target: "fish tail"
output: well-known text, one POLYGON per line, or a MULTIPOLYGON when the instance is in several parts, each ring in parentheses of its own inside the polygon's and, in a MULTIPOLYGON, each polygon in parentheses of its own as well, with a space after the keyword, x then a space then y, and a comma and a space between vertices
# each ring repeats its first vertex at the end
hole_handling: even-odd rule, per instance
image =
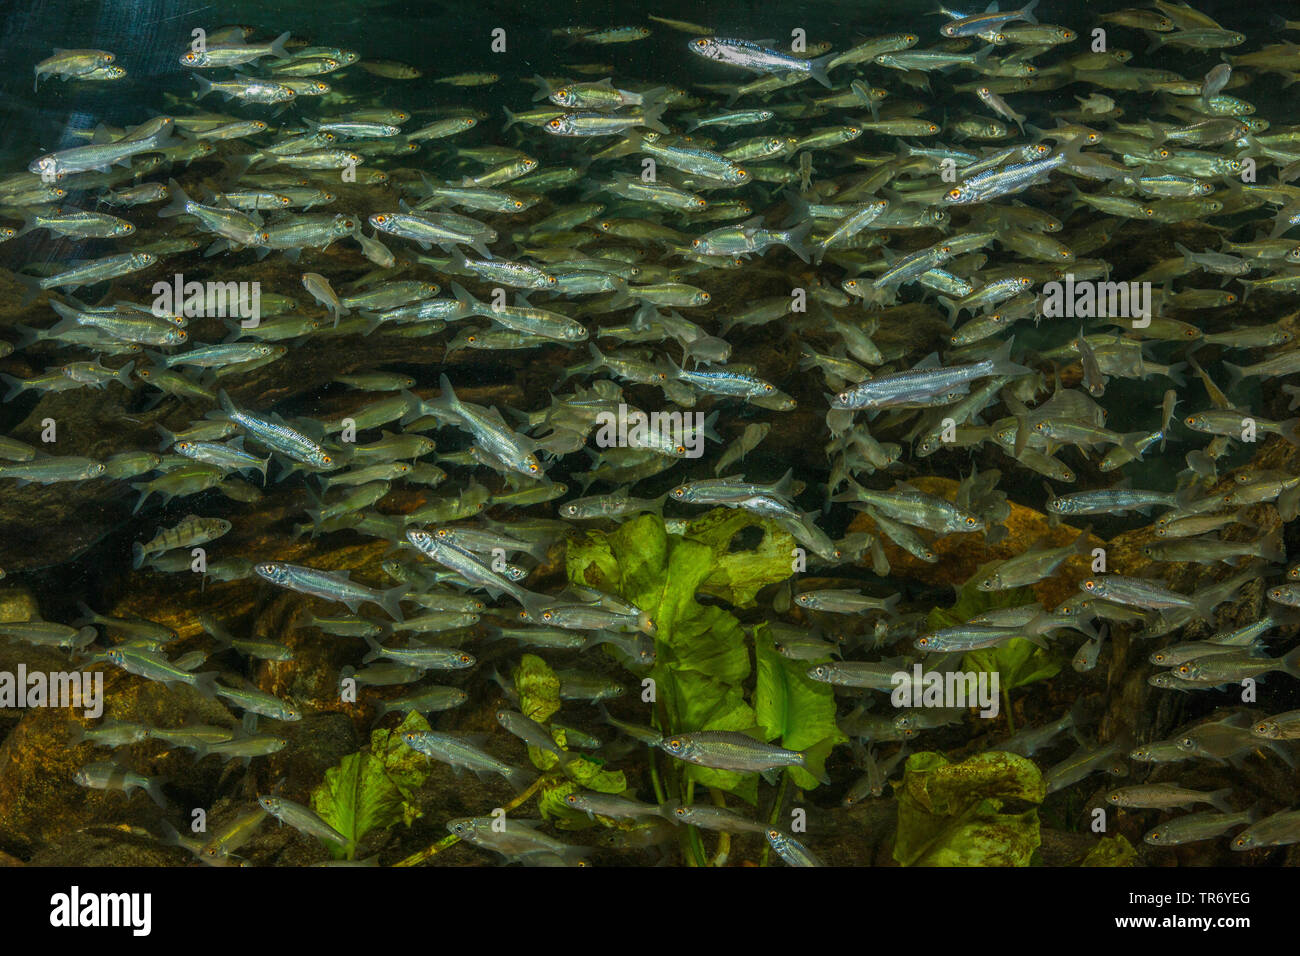
POLYGON ((135 366, 135 360, 130 360, 118 369, 115 376, 119 383, 129 390, 133 390, 133 385, 131 384, 130 375, 135 366))
POLYGON ((197 674, 191 686, 198 692, 211 699, 216 699, 217 695, 218 686, 215 679, 217 675, 218 671, 210 671, 197 674))
POLYGON ((827 737, 815 744, 799 752, 799 765, 822 784, 827 786, 831 782, 830 778, 824 767, 825 760, 833 748, 835 743, 834 737, 827 737))
POLYGON ((196 74, 194 77, 199 86, 199 98, 206 96, 213 90, 213 84, 205 78, 196 74))
POLYGON ((547 80, 538 74, 534 74, 531 80, 539 89, 532 99, 536 102, 547 98, 552 94, 553 90, 547 80))
POLYGON ((789 230, 783 243, 805 263, 810 262, 810 255, 806 239, 814 223, 810 220, 789 230))
POLYGON ((0 402, 7 402, 23 392, 26 386, 25 382, 11 375, 0 373, 0 381, 10 387, 0 402))
POLYGON ((1245 376, 1245 370, 1241 367, 1226 361, 1221 362, 1229 374, 1229 380, 1228 389, 1230 390, 1236 387, 1242 381, 1245 376))
POLYGON ((1285 563, 1287 559, 1286 551, 1279 530, 1260 539, 1258 555, 1268 561, 1279 564, 1285 563))
POLYGON ((1300 647, 1296 647, 1279 659, 1280 668, 1290 675, 1294 677, 1300 678, 1300 647))
POLYGON ((1040 0, 1031 0, 1019 11, 1021 20, 1034 24, 1039 22, 1032 13, 1034 9, 1038 4, 1040 0))
POLYGON ((656 103, 647 108, 643 108, 643 114, 642 125, 658 132, 667 134, 668 130, 661 120, 661 117, 666 108, 666 104, 662 103, 656 103))
POLYGON ((40 284, 40 280, 36 277, 30 276, 15 272, 12 277, 23 286, 24 291, 21 304, 24 308, 28 305, 43 291, 40 284))
POLYGON ((1013 340, 1009 338, 990 358, 993 364, 992 373, 999 376, 1017 376, 1031 373, 1029 369, 1010 360, 1010 356, 1013 340))
POLYGON ((392 588, 382 591, 375 601, 396 621, 403 622, 403 613, 399 604, 409 589, 406 584, 399 584, 392 588))
POLYGON ((162 781, 158 777, 150 780, 142 788, 160 808, 166 810, 170 809, 169 803, 162 791, 161 787, 162 781))
POLYGON ((364 639, 369 649, 369 650, 362 660, 362 664, 368 664, 377 659, 382 655, 383 651, 382 645, 371 635, 363 635, 364 639))
POLYGON ((832 87, 828 74, 828 69, 831 62, 837 55, 833 52, 809 61, 809 76, 820 84, 828 89, 832 87))
POLYGON ((1233 787, 1226 787, 1221 789, 1214 791, 1206 796, 1206 802, 1222 812, 1227 813, 1233 813, 1232 808, 1227 799, 1233 792, 1233 787))
POLYGON ((145 558, 145 551, 142 543, 137 541, 133 543, 133 560, 132 565, 133 569, 138 569, 143 566, 145 558))
POLYGON ((503 775, 514 789, 519 792, 526 790, 532 783, 535 778, 534 774, 525 768, 511 768, 503 773, 503 775))
POLYGON ((1300 446, 1300 418, 1292 418, 1278 423, 1278 434, 1286 441, 1293 445, 1300 446))
POLYGON ((1186 385, 1186 381, 1184 373, 1187 367, 1187 362, 1181 362, 1169 366, 1165 373, 1177 386, 1182 387, 1186 385))
POLYGON ((191 200, 179 184, 173 178, 168 180, 168 194, 171 198, 171 202, 159 209, 158 216, 163 218, 178 216, 186 213, 186 204, 191 200))
POLYGON ((269 54, 279 59, 284 59, 290 57, 285 45, 291 35, 291 31, 285 31, 276 38, 271 44, 269 54))

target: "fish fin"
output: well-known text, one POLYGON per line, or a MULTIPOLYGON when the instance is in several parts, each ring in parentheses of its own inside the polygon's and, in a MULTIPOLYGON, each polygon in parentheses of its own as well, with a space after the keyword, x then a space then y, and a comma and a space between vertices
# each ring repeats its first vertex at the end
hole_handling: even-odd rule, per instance
POLYGON ((395 621, 402 622, 404 618, 400 605, 401 600, 409 590, 408 584, 399 584, 392 588, 382 591, 376 601, 395 621))
POLYGON ((824 762, 832 750, 835 744, 834 736, 829 736, 800 752, 801 760, 800 766, 821 783, 827 786, 832 781, 824 768, 824 762), (810 766, 809 760, 817 761, 823 768, 819 771, 810 766))
POLYGON ((285 31, 276 38, 271 44, 269 54, 280 59, 289 58, 290 55, 285 46, 291 35, 291 31, 285 31))
POLYGON ((809 76, 827 89, 833 88, 827 72, 830 63, 838 54, 833 52, 809 61, 809 76))
POLYGON ((1229 786, 1212 792, 1206 795, 1206 802, 1222 812, 1226 813, 1230 813, 1234 812, 1228 801, 1233 792, 1233 788, 1229 786))

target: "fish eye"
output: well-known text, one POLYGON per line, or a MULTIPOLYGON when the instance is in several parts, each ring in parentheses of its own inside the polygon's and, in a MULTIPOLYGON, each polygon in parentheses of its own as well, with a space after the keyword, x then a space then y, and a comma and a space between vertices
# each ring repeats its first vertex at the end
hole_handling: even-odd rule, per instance
POLYGON ((707 40, 703 39, 697 39, 695 42, 695 46, 698 48, 703 48, 707 47, 707 40))
POLYGON ((332 457, 327 454, 322 456, 322 460, 324 464, 328 465, 333 463, 332 457))
POLYGON ((981 96, 985 96, 990 95, 991 91, 987 86, 983 86, 985 87, 981 87, 977 90, 977 94, 981 96))
POLYGON ((1097 586, 1095 581, 1091 580, 1084 581, 1084 589, 1090 592, 1095 591, 1097 586))
POLYGON ((967 517, 965 520, 965 524, 969 527, 973 527, 977 523, 977 519, 973 517, 967 517))
POLYGON ((463 654, 459 656, 459 661, 463 664, 469 664, 473 662, 473 657, 467 654, 463 654))

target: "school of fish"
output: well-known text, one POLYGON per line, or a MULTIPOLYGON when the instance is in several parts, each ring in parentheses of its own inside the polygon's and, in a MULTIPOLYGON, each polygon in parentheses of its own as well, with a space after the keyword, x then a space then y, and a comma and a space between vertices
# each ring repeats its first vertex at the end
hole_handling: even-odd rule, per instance
MULTIPOLYGON (((1300 419, 1266 415, 1259 396, 1300 398, 1294 332, 1300 261, 1300 125, 1258 115, 1255 103, 1300 77, 1299 22, 1277 19, 1275 37, 1246 36, 1181 3, 1090 16, 1032 0, 1018 9, 941 8, 910 32, 776 43, 652 15, 645 25, 562 28, 555 75, 457 74, 240 26, 214 29, 174 58, 194 88, 123 129, 97 125, 0 179, 6 242, 43 230, 57 256, 15 274, 35 308, 0 340, 6 407, 37 423, 48 393, 116 394, 156 425, 162 445, 118 444, 94 459, 0 434, 0 488, 113 482, 134 496, 134 550, 104 557, 128 575, 190 575, 195 548, 204 548, 206 584, 305 595, 304 639, 358 642, 354 676, 379 717, 422 711, 436 730, 405 734, 409 748, 520 793, 536 778, 525 745, 568 757, 584 744, 619 765, 614 740, 669 760, 769 776, 807 756, 737 731, 656 732, 634 689, 658 652, 652 615, 614 595, 572 587, 537 591, 535 570, 562 560, 567 536, 656 511, 674 534, 706 508, 744 509, 789 531, 808 557, 768 614, 779 651, 837 690, 844 734, 824 779, 844 808, 887 797, 908 755, 954 727, 1040 763, 1049 795, 1068 788, 1149 820, 1152 848, 1221 839, 1240 852, 1300 842, 1300 806, 1180 782, 1194 768, 1293 759, 1300 713, 1235 706, 1244 683, 1300 680, 1300 564, 1288 567, 1285 537, 1300 511, 1300 471, 1254 467, 1252 449, 1300 445, 1300 419), (1090 695, 1106 695, 1117 635, 1153 695, 1206 695, 1217 706, 1164 740, 1141 739, 1139 720, 1103 731, 1079 704, 1014 733, 961 707, 896 714, 888 701, 895 672, 959 667, 963 653, 1025 638, 1071 658, 1090 695), (909 599, 902 554, 940 571, 954 556, 941 539, 989 548, 1006 538, 1012 506, 1034 508, 1073 528, 1065 544, 1029 541, 970 580, 990 594, 1065 579, 1074 596, 995 609, 938 631, 909 599), (243 511, 274 502, 294 517, 284 542, 379 539, 390 545, 380 577, 222 549, 243 511), (549 727, 520 713, 511 687, 477 659, 499 641, 540 654, 562 673, 563 720, 549 727), (280 405, 310 344, 347 336, 349 365, 332 378, 330 416, 280 405), (619 67, 631 45, 693 54, 687 88, 619 67), (683 413, 677 434, 630 430, 615 448, 597 440, 599 421, 629 411, 683 413), (1107 571, 1097 530, 1150 532, 1138 576, 1107 571), (515 371, 528 407, 484 403, 477 356, 515 371), (456 710, 477 699, 500 709, 488 742, 457 729, 456 710), (284 257, 295 283, 237 290, 267 257, 284 257), (1192 564, 1223 568, 1213 585, 1180 592, 1165 574, 1192 564), (1124 474, 1155 459, 1169 463, 1166 487, 1142 487, 1124 474), (1243 624, 1216 615, 1259 588, 1263 610, 1243 624), (271 367, 287 387, 261 393, 240 382, 271 367), (1164 400, 1134 409, 1125 386, 1146 381, 1164 400), (498 116, 463 102, 489 87, 507 105, 498 116), (587 666, 601 644, 615 649, 625 673, 587 666), (948 496, 918 487, 933 474, 964 476, 948 496), (405 340, 409 358, 373 360, 376 343, 405 340)), ((81 620, 0 623, 0 635, 222 701, 242 727, 155 727, 109 719, 80 731, 88 758, 75 783, 168 801, 164 785, 135 769, 157 744, 251 765, 287 745, 275 729, 308 706, 256 686, 257 661, 292 665, 294 649, 195 606, 193 637, 140 617, 108 616, 84 605, 81 620)), ((747 806, 650 802, 639 793, 573 793, 570 806, 613 824, 614 847, 675 846, 686 826, 762 837, 788 865, 819 865, 816 833, 787 833, 747 806)), ((256 804, 203 840, 180 836, 164 809, 156 832, 209 865, 230 865, 269 816, 327 844, 348 838, 265 781, 256 804)), ((588 864, 597 850, 522 819, 495 827, 487 805, 481 816, 447 821, 447 831, 505 861, 536 865, 588 864)), ((33 66, 38 91, 131 81, 132 50, 62 49, 33 66)))

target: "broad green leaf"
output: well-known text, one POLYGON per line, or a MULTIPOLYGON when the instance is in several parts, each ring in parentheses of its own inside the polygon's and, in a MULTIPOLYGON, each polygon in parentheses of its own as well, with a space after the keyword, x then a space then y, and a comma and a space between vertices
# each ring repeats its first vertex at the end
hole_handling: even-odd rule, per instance
MULTIPOLYGON (((369 749, 345 756, 338 766, 327 769, 323 782, 313 790, 310 800, 311 807, 321 818, 351 840, 349 854, 353 854, 359 841, 372 829, 385 829, 401 822, 408 825, 422 814, 415 801, 415 792, 428 776, 426 758, 402 743, 402 735, 411 731, 429 730, 430 726, 423 716, 412 711, 396 730, 374 730, 369 749)), ((324 842, 336 859, 344 856, 345 850, 330 842, 324 842)))
POLYGON ((622 794, 628 790, 628 784, 624 772, 605 770, 602 762, 583 755, 569 762, 564 769, 566 775, 587 790, 612 794, 622 794))
POLYGON ((514 674, 515 687, 519 697, 521 710, 524 715, 543 724, 560 708, 560 679, 541 658, 532 654, 524 654, 514 674))
MULTIPOLYGON (((754 630, 758 677, 753 699, 756 718, 769 741, 779 738, 781 746, 793 750, 804 750, 829 738, 835 744, 846 742, 847 738, 835 723, 836 707, 832 686, 807 677, 808 663, 786 659, 774 649, 764 626, 754 630)), ((818 780, 804 768, 790 768, 792 780, 804 790, 818 786, 818 780)), ((809 763, 815 773, 823 773, 826 753, 823 747, 819 753, 809 755, 809 763)))
POLYGON ((938 753, 924 752, 912 755, 906 763, 903 785, 898 789, 898 829, 893 856, 903 866, 1027 866, 1040 841, 1037 807, 1046 794, 1040 772, 1033 762, 1012 753, 994 752, 981 753, 957 765, 938 753), (1036 805, 1018 812, 1002 812, 1008 800, 1036 805))
POLYGON ((789 578, 792 573, 794 538, 773 521, 758 517, 742 509, 714 509, 688 526, 684 537, 707 545, 715 556, 713 568, 699 586, 699 590, 722 598, 738 608, 753 605, 755 594, 765 586, 789 578), (746 543, 750 536, 757 537, 757 542, 749 548, 734 547, 739 543, 746 543))

